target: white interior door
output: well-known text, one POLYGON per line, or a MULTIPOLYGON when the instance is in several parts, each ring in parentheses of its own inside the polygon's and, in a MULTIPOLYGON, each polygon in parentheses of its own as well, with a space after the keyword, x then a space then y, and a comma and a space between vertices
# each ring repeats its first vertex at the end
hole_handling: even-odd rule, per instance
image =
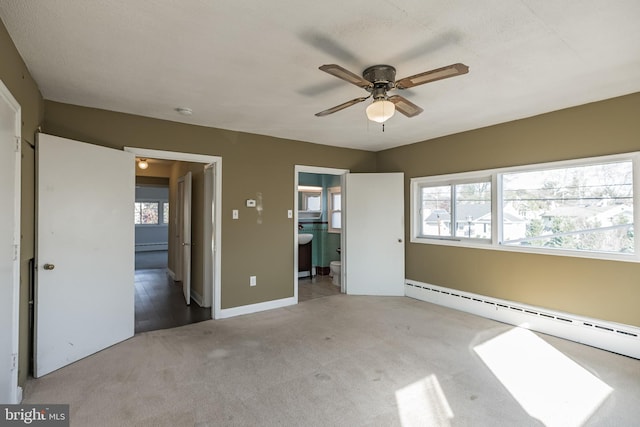
POLYGON ((182 276, 183 292, 186 304, 190 305, 191 273, 191 253, 192 249, 191 240, 191 214, 192 192, 192 172, 186 172, 188 173, 178 179, 179 211, 180 243, 182 250, 182 263, 181 268, 182 276))
POLYGON ((21 148, 20 135, 20 107, 3 83, 0 81, 0 204, 1 208, 0 213, 0 404, 19 404, 17 377, 19 288, 20 238, 20 152, 21 148))
POLYGON ((404 177, 402 173, 389 173, 387 174, 346 174, 346 195, 343 199, 345 206, 345 250, 343 268, 347 294, 358 295, 373 295, 404 296, 404 177))
POLYGON ((134 335, 134 188, 134 154, 47 135, 39 134, 37 150, 37 230, 35 316, 35 376, 39 377, 128 338, 134 335))

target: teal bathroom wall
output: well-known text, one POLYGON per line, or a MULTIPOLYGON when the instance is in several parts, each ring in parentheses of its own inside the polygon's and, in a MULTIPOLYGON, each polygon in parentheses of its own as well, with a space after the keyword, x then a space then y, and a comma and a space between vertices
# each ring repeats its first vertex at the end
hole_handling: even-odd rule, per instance
POLYGON ((303 225, 303 229, 298 232, 303 233, 309 233, 313 234, 312 247, 312 263, 314 267, 329 267, 331 261, 340 260, 340 254, 336 251, 340 246, 341 233, 328 233, 328 215, 327 211, 328 203, 328 189, 332 187, 336 187, 340 186, 340 176, 336 175, 326 175, 300 172, 298 183, 300 185, 315 186, 322 187, 322 214, 320 218, 316 219, 300 219, 299 223, 303 225))

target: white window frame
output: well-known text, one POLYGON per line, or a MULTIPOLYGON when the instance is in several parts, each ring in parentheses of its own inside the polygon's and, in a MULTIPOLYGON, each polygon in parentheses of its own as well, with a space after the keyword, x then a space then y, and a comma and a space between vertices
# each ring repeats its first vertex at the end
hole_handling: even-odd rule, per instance
POLYGON ((495 169, 451 174, 427 177, 416 177, 410 179, 410 219, 411 223, 410 238, 411 243, 441 245, 538 254, 621 261, 630 262, 640 262, 640 235, 638 229, 640 222, 640 169, 640 152, 619 154, 542 163, 495 169), (634 253, 630 254, 574 250, 554 248, 550 249, 535 247, 510 246, 504 245, 500 241, 502 234, 502 201, 501 175, 509 173, 535 171, 567 167, 584 166, 617 161, 631 161, 633 169, 633 181, 634 195, 633 206, 634 228, 634 253), (490 240, 468 239, 458 237, 440 238, 420 235, 421 229, 421 204, 420 189, 425 186, 445 185, 478 182, 490 176, 492 192, 491 210, 492 216, 492 231, 490 240))
POLYGON ((341 194, 341 201, 342 197, 341 187, 337 186, 335 187, 331 187, 327 189, 327 195, 328 201, 327 205, 328 219, 328 233, 341 233, 342 229, 340 228, 333 227, 333 222, 332 218, 334 213, 340 213, 341 219, 341 225, 342 223, 342 211, 341 206, 336 209, 333 205, 333 194, 341 194))
POLYGON ((158 205, 158 222, 150 224, 136 223, 135 224, 136 227, 145 227, 164 226, 168 226, 168 222, 164 222, 164 208, 163 210, 165 204, 169 204, 169 200, 165 200, 151 199, 142 198, 137 200, 133 203, 153 203, 158 205))
MULTIPOLYGON (((422 206, 419 206, 419 212, 416 222, 412 221, 415 226, 414 231, 415 237, 418 238, 442 240, 467 241, 487 243, 492 239, 471 238, 462 236, 456 236, 457 222, 456 223, 457 207, 458 203, 455 197, 455 189, 457 185, 472 184, 486 182, 491 184, 492 198, 493 201, 494 186, 490 174, 473 172, 471 173, 457 174, 440 176, 428 181, 421 179, 412 195, 415 195, 418 204, 421 199, 421 189, 426 187, 447 186, 451 186, 451 193, 450 198, 451 202, 450 223, 450 230, 453 234, 449 236, 425 235, 421 235, 421 226, 423 221, 422 214, 422 206)), ((492 217, 492 228, 494 222, 492 217)), ((412 207, 414 205, 412 200, 412 207)))

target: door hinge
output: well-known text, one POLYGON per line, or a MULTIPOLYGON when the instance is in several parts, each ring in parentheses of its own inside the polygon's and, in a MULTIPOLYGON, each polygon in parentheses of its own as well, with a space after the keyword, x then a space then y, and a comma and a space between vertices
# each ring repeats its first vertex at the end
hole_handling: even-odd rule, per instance
POLYGON ((18 259, 19 250, 19 246, 18 244, 14 244, 14 252, 13 261, 17 261, 18 259))
POLYGON ((11 358, 11 369, 12 371, 16 369, 17 369, 17 363, 18 357, 17 353, 12 353, 11 358))
POLYGON ((16 136, 15 139, 16 143, 15 148, 15 152, 19 152, 20 150, 21 138, 16 136))

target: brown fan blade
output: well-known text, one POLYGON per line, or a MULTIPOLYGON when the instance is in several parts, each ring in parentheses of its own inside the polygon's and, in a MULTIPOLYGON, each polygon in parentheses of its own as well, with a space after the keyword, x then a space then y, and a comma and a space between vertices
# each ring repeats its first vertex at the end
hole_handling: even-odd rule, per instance
POLYGON ((368 95, 367 97, 363 97, 354 99, 346 102, 337 106, 331 108, 315 114, 315 116, 322 117, 336 112, 356 104, 364 101, 369 98, 368 95))
POLYGON ((366 80, 362 77, 355 74, 338 65, 334 64, 327 64, 319 67, 319 69, 355 85, 365 89, 373 86, 373 83, 366 80))
POLYGON ((408 117, 413 117, 423 112, 423 109, 409 101, 405 98, 399 95, 395 95, 388 98, 388 100, 392 102, 395 106, 396 110, 408 117))
POLYGON ((421 73, 396 81, 395 86, 399 89, 404 89, 439 80, 464 74, 468 73, 469 67, 461 63, 457 63, 448 66, 421 73))

